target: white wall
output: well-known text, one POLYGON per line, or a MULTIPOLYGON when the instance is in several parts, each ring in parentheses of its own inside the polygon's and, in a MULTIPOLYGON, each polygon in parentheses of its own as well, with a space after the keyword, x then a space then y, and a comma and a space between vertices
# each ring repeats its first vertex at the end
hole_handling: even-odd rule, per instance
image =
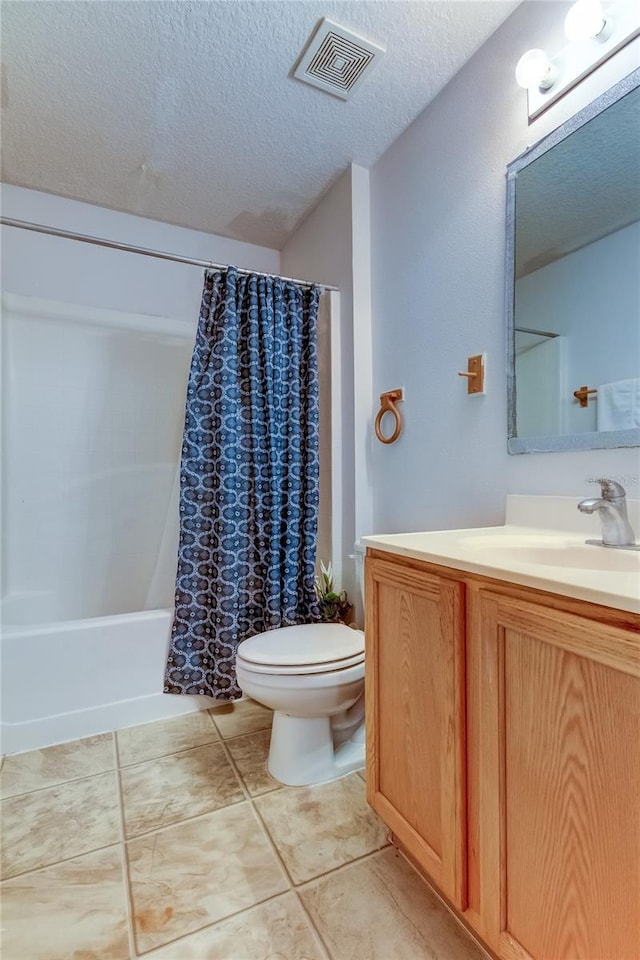
MULTIPOLYGON (((567 390, 562 400, 567 433, 577 433, 596 430, 597 399, 584 408, 573 399, 573 391, 584 385, 597 388, 600 384, 636 377, 640 369, 640 283, 637 276, 640 257, 640 222, 636 222, 518 279, 515 286, 517 326, 550 330, 566 337, 566 372, 567 390)), ((523 398, 518 386, 518 407, 523 398)))
POLYGON ((405 431, 397 443, 387 447, 377 444, 373 451, 374 530, 384 532, 502 523, 506 493, 585 495, 587 478, 604 474, 624 477, 633 494, 638 474, 638 451, 633 449, 509 456, 507 450, 504 303, 505 172, 507 163, 634 67, 638 51, 627 48, 528 127, 525 94, 514 82, 514 64, 526 49, 540 46, 553 55, 565 45, 561 27, 569 3, 523 3, 376 164, 371 173, 373 308, 373 395, 399 385, 406 386, 405 431), (457 375, 471 353, 488 353, 487 396, 467 398, 465 381, 457 375))
POLYGON ((370 441, 370 429, 366 419, 371 413, 371 349, 369 240, 369 192, 368 171, 352 165, 324 196, 281 251, 282 271, 285 275, 309 279, 340 287, 340 315, 332 321, 334 374, 337 366, 341 373, 340 382, 333 382, 334 400, 333 407, 337 425, 333 427, 334 491, 340 491, 341 515, 332 546, 337 582, 356 600, 358 592, 355 567, 351 558, 355 538, 371 529, 373 493, 369 473, 368 445, 370 441))
MULTIPOLYGON (((192 321, 195 329, 202 294, 203 272, 199 267, 160 260, 2 226, 2 287, 4 291, 51 300, 134 313, 144 313, 192 321)), ((269 272, 279 272, 279 255, 277 251, 163 223, 23 188, 1 184, 2 216, 32 222, 195 258, 269 272)))

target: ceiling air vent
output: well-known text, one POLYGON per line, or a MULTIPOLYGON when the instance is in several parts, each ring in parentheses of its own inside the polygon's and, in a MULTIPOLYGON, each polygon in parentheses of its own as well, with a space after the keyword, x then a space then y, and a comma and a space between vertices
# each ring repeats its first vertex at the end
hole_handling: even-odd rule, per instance
POLYGON ((324 17, 309 42, 294 72, 294 77, 345 100, 349 99, 360 86, 382 58, 385 52, 384 48, 370 42, 324 17))

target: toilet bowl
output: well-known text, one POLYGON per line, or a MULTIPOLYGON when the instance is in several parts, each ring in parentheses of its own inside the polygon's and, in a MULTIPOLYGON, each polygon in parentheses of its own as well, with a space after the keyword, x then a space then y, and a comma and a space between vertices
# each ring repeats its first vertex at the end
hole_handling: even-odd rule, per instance
POLYGON ((244 641, 238 647, 236 663, 238 682, 244 693, 274 710, 269 756, 267 766, 272 776, 284 784, 297 786, 325 782, 347 774, 363 766, 365 757, 364 730, 364 632, 336 623, 316 623, 281 628, 259 634, 244 641))

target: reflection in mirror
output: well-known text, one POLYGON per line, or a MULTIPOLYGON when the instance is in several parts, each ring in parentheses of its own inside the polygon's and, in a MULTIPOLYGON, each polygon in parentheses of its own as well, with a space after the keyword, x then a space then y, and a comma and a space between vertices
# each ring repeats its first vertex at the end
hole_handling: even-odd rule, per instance
POLYGON ((640 69, 515 162, 509 168, 508 226, 509 422, 509 452, 519 452, 638 445, 640 435, 640 69))

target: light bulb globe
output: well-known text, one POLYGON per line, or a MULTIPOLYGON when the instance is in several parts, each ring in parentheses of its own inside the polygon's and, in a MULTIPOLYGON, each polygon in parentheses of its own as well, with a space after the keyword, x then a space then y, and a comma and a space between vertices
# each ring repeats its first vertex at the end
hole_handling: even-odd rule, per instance
POLYGON ((551 86, 555 78, 555 71, 545 52, 540 49, 531 49, 521 56, 516 66, 515 75, 516 81, 521 88, 528 89, 539 87, 546 90, 551 86))
POLYGON ((564 26, 565 34, 570 41, 578 42, 602 36, 607 24, 600 0, 577 0, 566 15, 564 26))

